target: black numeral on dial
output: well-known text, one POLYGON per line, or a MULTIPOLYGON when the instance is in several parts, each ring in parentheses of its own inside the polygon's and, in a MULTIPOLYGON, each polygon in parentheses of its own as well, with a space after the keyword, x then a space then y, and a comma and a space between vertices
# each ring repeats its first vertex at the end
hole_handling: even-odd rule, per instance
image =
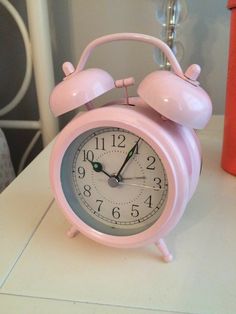
POLYGON ((90 160, 88 161, 93 161, 94 159, 94 155, 93 151, 89 150, 88 151, 84 150, 82 150, 83 154, 83 161, 90 160))
POLYGON ((95 140, 95 149, 98 150, 105 150, 105 139, 103 138, 96 137, 95 140))
POLYGON ((112 137, 112 147, 125 148, 125 143, 124 143, 126 139, 125 135, 122 134, 116 135, 113 134, 112 137))
POLYGON ((149 163, 146 168, 146 169, 151 170, 155 170, 155 168, 154 164, 156 160, 154 156, 149 156, 148 155, 147 160, 149 163))
POLYGON ((101 206, 103 202, 103 200, 96 200, 96 203, 98 203, 98 206, 97 211, 100 212, 101 210, 101 206))
POLYGON ((161 178, 157 177, 155 177, 154 180, 155 185, 154 188, 162 189, 161 180, 161 178))
POLYGON ((121 215, 120 214, 120 208, 118 207, 114 207, 112 210, 112 215, 114 219, 119 219, 121 215))
POLYGON ((139 205, 134 205, 133 203, 131 210, 131 216, 135 218, 139 216, 139 210, 138 212, 139 205))
POLYGON ((80 167, 82 166, 78 167, 77 171, 78 173, 78 177, 79 179, 83 179, 85 176, 85 171, 84 167, 80 167))
POLYGON ((84 189, 83 194, 85 197, 90 197, 91 195, 91 186, 89 185, 84 185, 84 189))
POLYGON ((152 196, 151 195, 143 202, 148 205, 149 208, 152 208, 152 196))

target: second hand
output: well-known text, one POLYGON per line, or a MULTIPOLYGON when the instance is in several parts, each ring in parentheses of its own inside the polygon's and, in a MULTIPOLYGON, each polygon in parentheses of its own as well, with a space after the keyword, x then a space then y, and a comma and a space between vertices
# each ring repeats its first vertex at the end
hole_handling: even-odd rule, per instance
POLYGON ((133 183, 129 183, 119 182, 120 185, 124 185, 133 186, 145 188, 150 189, 157 191, 163 191, 166 189, 157 188, 150 186, 139 184, 133 183))

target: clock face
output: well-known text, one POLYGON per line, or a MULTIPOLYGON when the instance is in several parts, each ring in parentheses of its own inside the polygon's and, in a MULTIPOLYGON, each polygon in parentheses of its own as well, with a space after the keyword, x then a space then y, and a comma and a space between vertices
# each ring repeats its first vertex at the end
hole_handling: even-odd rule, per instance
POLYGON ((165 208, 168 194, 168 179, 161 159, 148 143, 136 135, 124 129, 109 127, 103 127, 90 130, 78 136, 69 146, 64 155, 61 167, 61 181, 64 194, 71 208, 76 215, 91 228, 106 234, 118 236, 127 236, 137 234, 147 229, 158 220, 165 208))

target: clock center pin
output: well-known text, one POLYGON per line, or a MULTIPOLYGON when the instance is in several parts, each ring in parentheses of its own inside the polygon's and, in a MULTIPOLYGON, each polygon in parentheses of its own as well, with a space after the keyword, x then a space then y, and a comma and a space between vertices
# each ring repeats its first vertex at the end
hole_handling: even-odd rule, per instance
POLYGON ((119 186, 119 181, 120 183, 121 179, 120 177, 118 178, 114 176, 111 176, 108 180, 108 182, 109 186, 113 188, 119 186))

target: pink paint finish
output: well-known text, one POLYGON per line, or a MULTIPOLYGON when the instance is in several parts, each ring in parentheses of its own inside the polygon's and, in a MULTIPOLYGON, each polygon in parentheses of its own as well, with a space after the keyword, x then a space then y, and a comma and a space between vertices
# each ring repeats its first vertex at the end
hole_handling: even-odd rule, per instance
POLYGON ((201 129, 205 127, 211 117, 212 111, 212 105, 209 97, 203 89, 199 86, 195 86, 188 81, 184 80, 173 73, 168 71, 155 71, 145 77, 139 86, 137 92, 140 97, 155 110, 171 120, 188 127, 196 129, 201 129))
POLYGON ((96 39, 89 44, 85 49, 82 54, 79 62, 76 68, 75 72, 79 73, 82 69, 83 70, 90 55, 95 48, 106 43, 117 41, 138 41, 152 45, 160 49, 165 55, 169 61, 171 65, 173 71, 180 77, 185 78, 184 74, 175 56, 169 46, 159 39, 149 35, 134 33, 118 33, 116 34, 110 34, 96 39))
POLYGON ((183 127, 170 121, 164 121, 160 115, 147 106, 139 106, 135 107, 120 105, 113 105, 113 106, 95 109, 73 119, 64 129, 58 137, 52 153, 50 165, 50 176, 55 198, 70 222, 81 232, 90 238, 105 245, 117 247, 134 247, 156 242, 163 237, 176 225, 183 213, 186 205, 196 187, 199 176, 200 168, 200 154, 198 148, 198 143, 194 132, 190 130, 183 130, 183 127), (145 231, 137 235, 121 237, 103 234, 93 229, 87 225, 76 216, 68 204, 63 192, 60 179, 60 171, 62 159, 66 150, 72 141, 80 134, 92 128, 100 127, 109 126, 124 128, 136 134, 144 139, 157 152, 161 159, 167 172, 169 185, 168 198, 165 211, 155 224, 145 231))
MULTIPOLYGON (((51 109, 54 115, 58 116, 65 113, 84 105, 94 99, 112 89, 115 88, 114 81, 110 74, 105 71, 101 69, 96 69, 88 69, 83 71, 78 74, 74 72, 70 73, 64 80, 55 87, 51 95, 50 99, 51 109)), ((66 73, 69 73, 70 69, 65 69, 66 73)))
POLYGON ((76 68, 68 62, 62 66, 66 77, 53 91, 50 99, 51 109, 56 116, 86 104, 89 111, 77 116, 61 131, 56 140, 52 153, 50 163, 50 176, 52 188, 57 202, 72 225, 68 233, 71 238, 80 232, 97 242, 110 246, 126 248, 141 246, 151 243, 155 243, 166 262, 172 261, 172 256, 163 239, 177 224, 196 188, 199 178, 201 163, 200 145, 194 129, 201 129, 207 124, 212 112, 211 102, 207 94, 199 85, 197 79, 201 70, 198 65, 191 65, 184 74, 182 70, 170 48, 163 42, 156 38, 147 35, 132 33, 119 33, 98 38, 89 44, 84 51, 76 68), (63 156, 71 143, 84 132, 99 127, 115 127, 125 129, 137 135, 149 144, 161 159, 168 178, 168 198, 163 212, 156 222, 144 231, 128 236, 118 236, 110 235, 100 232, 88 225, 75 214, 64 194, 61 181, 61 168, 63 156), (139 97, 129 97, 127 87, 134 84, 134 78, 123 79, 114 81, 110 74, 100 69, 84 69, 89 56, 97 46, 113 41, 121 40, 132 40, 147 43, 159 48, 165 54, 171 65, 173 72, 161 71, 156 71, 146 76, 140 84, 137 91, 139 97), (125 98, 109 102, 101 108, 95 109, 90 102, 97 97, 115 87, 125 89, 125 98))

